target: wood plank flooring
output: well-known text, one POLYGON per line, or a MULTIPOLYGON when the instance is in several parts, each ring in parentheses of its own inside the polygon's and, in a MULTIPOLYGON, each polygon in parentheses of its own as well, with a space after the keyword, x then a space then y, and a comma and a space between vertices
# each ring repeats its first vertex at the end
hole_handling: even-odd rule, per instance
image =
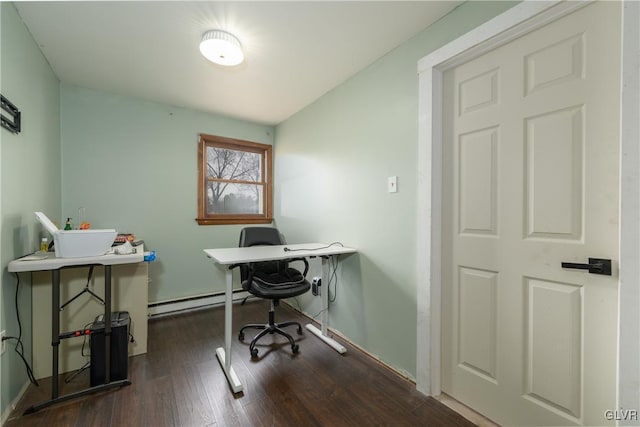
MULTIPOLYGON (((259 359, 251 360, 248 348, 253 331, 248 332, 244 344, 237 340, 237 331, 242 324, 267 322, 268 302, 258 300, 234 307, 233 365, 244 387, 244 392, 233 396, 215 356, 215 348, 224 345, 224 308, 219 307, 149 320, 148 354, 129 358, 129 374, 132 385, 83 397, 55 405, 26 416, 21 415, 26 408, 50 397, 50 379, 41 381, 41 387, 31 385, 6 423, 5 427, 28 426, 195 426, 415 426, 472 426, 472 423, 440 403, 417 392, 413 384, 346 343, 347 353, 340 355, 305 329, 303 336, 298 337, 294 327, 290 327, 300 346, 300 353, 293 355, 287 341, 278 335, 265 336, 258 345, 259 359)), ((308 319, 282 304, 276 311, 276 320, 298 320, 304 325, 308 319)), ((61 395, 87 386, 89 380, 87 370, 63 387, 61 395)))

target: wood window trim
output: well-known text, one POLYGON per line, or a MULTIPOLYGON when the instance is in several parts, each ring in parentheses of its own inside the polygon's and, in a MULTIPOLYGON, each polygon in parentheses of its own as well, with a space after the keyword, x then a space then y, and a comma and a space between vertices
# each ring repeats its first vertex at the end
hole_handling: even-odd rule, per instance
POLYGON ((198 178, 197 189, 198 215, 195 221, 200 225, 254 224, 270 224, 273 220, 272 212, 273 190, 273 172, 272 149, 271 145, 236 139, 200 133, 198 145, 198 178), (235 150, 259 153, 262 157, 264 174, 263 179, 264 186, 263 199, 263 214, 224 214, 206 215, 206 198, 205 194, 206 184, 206 149, 208 145, 235 150))

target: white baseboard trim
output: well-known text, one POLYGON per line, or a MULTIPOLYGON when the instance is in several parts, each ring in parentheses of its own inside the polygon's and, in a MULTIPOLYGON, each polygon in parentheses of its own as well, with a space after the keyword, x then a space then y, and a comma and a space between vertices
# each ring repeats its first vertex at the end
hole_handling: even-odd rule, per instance
MULTIPOLYGON (((387 369, 406 380, 414 384, 416 381, 412 375, 405 371, 392 366, 388 364, 374 354, 371 353, 349 339, 338 331, 329 326, 327 328, 328 332, 329 332, 356 349, 369 357, 387 369)), ((280 301, 309 319, 309 321, 319 327, 319 323, 309 315, 285 300, 280 301)))
MULTIPOLYGON (((148 308, 148 315, 150 318, 164 316, 174 314, 178 312, 190 311, 202 309, 224 304, 225 300, 225 292, 207 294, 186 298, 149 303, 148 308)), ((245 291, 239 290, 233 292, 233 301, 241 300, 251 295, 245 291)))
POLYGON ((432 397, 440 402, 479 427, 499 427, 499 425, 460 402, 445 393, 441 393, 440 395, 432 397))
POLYGON ((15 398, 2 414, 0 421, 0 426, 4 425, 9 418, 11 414, 16 408, 18 403, 22 398, 26 392, 31 382, 26 381, 22 388, 15 398))

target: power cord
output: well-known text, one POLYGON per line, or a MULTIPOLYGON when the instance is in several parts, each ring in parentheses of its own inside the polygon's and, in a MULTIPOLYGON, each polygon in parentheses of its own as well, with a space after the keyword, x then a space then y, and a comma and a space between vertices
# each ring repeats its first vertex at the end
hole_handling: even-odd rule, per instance
POLYGON ((20 281, 19 274, 15 273, 17 284, 16 283, 15 302, 15 307, 17 320, 19 331, 17 337, 13 336, 7 336, 3 337, 3 341, 8 340, 16 340, 16 344, 14 348, 16 353, 20 356, 25 365, 28 377, 31 383, 37 386, 40 386, 36 379, 31 368, 24 355, 24 346, 22 340, 22 328, 19 311, 18 297, 19 293, 20 281))
POLYGON ((319 316, 325 311, 327 311, 327 309, 322 309, 324 310, 320 310, 317 314, 312 317, 312 320, 316 320, 318 316, 319 316))
POLYGON ((337 286, 338 282, 337 271, 338 264, 334 257, 330 257, 329 260, 330 264, 330 268, 332 271, 329 278, 329 282, 327 287, 327 291, 329 292, 331 283, 333 280, 334 286, 333 297, 331 297, 331 292, 329 295, 329 302, 334 303, 336 299, 337 295, 337 286))
MULTIPOLYGON (((64 380, 67 384, 69 383, 90 366, 90 360, 87 360, 83 366, 75 371, 64 380)), ((82 344, 81 349, 81 357, 89 357, 91 354, 85 354, 85 348, 87 345, 87 335, 84 335, 82 344)), ((89 323, 84 326, 83 330, 87 330, 93 323, 89 323)))
MULTIPOLYGON (((334 257, 330 256, 329 258, 331 274, 330 274, 326 289, 327 292, 329 292, 329 297, 328 299, 329 303, 335 303, 337 296, 337 289, 338 281, 337 270, 338 264, 334 257), (334 286, 333 297, 330 291, 331 283, 333 282, 334 286)), ((284 249, 285 252, 308 251, 326 249, 337 245, 343 247, 344 245, 340 242, 332 242, 332 243, 322 247, 314 248, 301 248, 293 249, 286 247, 284 249)), ((321 314, 327 310, 323 309, 311 318, 314 320, 321 314)), ((295 299, 296 303, 301 312, 299 301, 295 299)))
POLYGON ((344 247, 344 245, 340 242, 334 242, 332 243, 322 247, 314 248, 300 248, 292 249, 286 246, 283 250, 286 252, 305 251, 310 251, 326 249, 336 245, 339 246, 344 247))
MULTIPOLYGON (((329 292, 329 297, 328 299, 329 303, 333 303, 336 301, 337 293, 337 286, 338 282, 337 269, 338 265, 334 258, 335 257, 330 257, 330 267, 331 273, 330 273, 326 291, 329 292), (330 288, 333 281, 334 287, 333 296, 331 295, 330 288)), ((312 317, 312 320, 316 320, 318 316, 320 316, 324 311, 328 311, 328 308, 320 310, 320 311, 312 317)))

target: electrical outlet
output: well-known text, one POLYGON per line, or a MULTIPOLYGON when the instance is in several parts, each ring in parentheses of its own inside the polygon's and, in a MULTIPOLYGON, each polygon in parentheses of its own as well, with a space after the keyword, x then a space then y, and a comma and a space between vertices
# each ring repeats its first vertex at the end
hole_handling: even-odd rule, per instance
POLYGON ((6 349, 5 340, 6 331, 4 330, 2 331, 0 331, 0 354, 2 354, 4 353, 6 349))

